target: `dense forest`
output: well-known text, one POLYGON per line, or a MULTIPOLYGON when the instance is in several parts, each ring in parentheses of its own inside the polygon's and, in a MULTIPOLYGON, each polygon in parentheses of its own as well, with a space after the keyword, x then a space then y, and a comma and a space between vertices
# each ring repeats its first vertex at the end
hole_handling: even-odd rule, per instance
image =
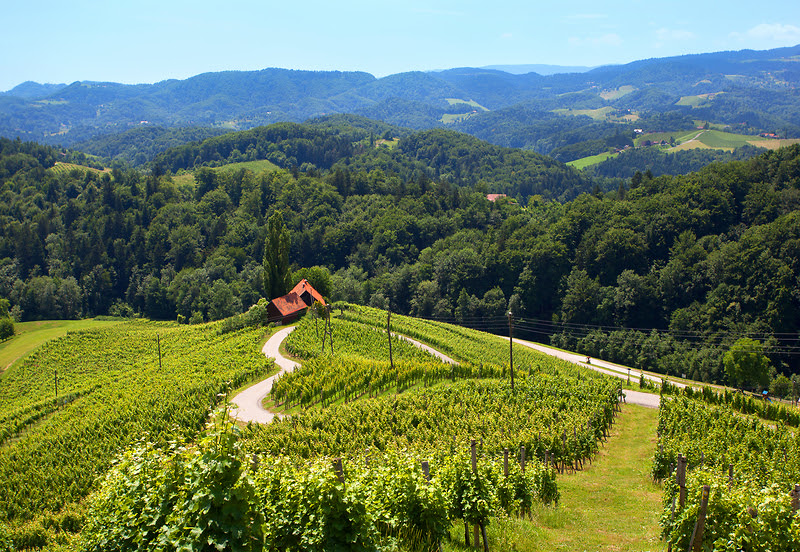
POLYGON ((800 145, 769 152, 749 160, 714 164, 686 176, 637 175, 609 191, 556 162, 529 152, 496 147, 459 133, 437 130, 396 137, 353 127, 348 130, 283 124, 221 136, 166 151, 148 172, 119 169, 105 171, 56 163, 68 153, 21 140, 0 139, 0 294, 17 320, 89 316, 107 313, 196 322, 227 317, 243 311, 265 296, 263 265, 268 218, 280 211, 290 236, 289 259, 296 274, 307 275, 331 300, 356 302, 500 332, 508 331, 505 313, 510 309, 517 319, 514 334, 573 348, 638 367, 710 381, 723 380, 722 354, 744 334, 762 341, 775 369, 788 374, 800 372, 795 353, 800 317, 800 145), (228 162, 263 155, 283 168, 262 173, 214 168, 228 162), (511 197, 488 201, 489 192, 505 192, 511 197))

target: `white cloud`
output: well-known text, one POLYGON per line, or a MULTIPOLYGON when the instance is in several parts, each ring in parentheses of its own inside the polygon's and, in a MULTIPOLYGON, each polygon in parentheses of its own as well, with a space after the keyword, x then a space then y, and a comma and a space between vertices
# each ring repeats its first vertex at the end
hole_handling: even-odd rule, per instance
POLYGON ((513 33, 508 32, 506 33, 501 34, 500 38, 504 40, 507 40, 513 38, 513 33))
POLYGON ((784 44, 795 44, 800 43, 800 27, 789 24, 772 23, 774 24, 762 23, 742 33, 734 32, 729 35, 733 38, 741 41, 748 40, 756 40, 784 44))

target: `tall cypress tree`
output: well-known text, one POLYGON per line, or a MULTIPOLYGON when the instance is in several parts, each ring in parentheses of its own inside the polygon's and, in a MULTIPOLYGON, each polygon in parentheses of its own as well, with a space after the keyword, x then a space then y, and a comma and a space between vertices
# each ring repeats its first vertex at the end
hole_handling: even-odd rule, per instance
POLYGON ((265 241, 265 249, 263 262, 265 278, 265 290, 270 299, 285 295, 290 289, 292 284, 288 258, 290 242, 289 232, 284 223, 282 212, 275 212, 268 220, 268 232, 265 241))

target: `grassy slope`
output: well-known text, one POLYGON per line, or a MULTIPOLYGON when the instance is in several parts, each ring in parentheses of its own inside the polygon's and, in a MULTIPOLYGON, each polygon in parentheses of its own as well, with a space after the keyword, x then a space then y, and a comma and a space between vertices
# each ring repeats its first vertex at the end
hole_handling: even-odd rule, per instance
POLYGON ((16 335, 11 339, 0 344, 0 373, 16 361, 26 356, 42 344, 50 340, 65 335, 68 331, 90 329, 106 327, 119 323, 119 321, 112 321, 88 319, 84 320, 59 320, 26 322, 15 324, 16 335))
MULTIPOLYGON (((539 506, 534 508, 533 521, 511 520, 493 520, 489 527, 490 549, 495 552, 522 550, 533 552, 598 550, 621 551, 661 551, 664 547, 660 539, 658 521, 661 510, 661 488, 652 482, 649 474, 656 438, 657 410, 625 404, 608 441, 593 464, 582 471, 558 477, 558 483, 562 499, 557 508, 539 506)), ((445 544, 444 551, 463 551, 463 525, 457 525, 452 530, 453 542, 445 544)))
POLYGON ((599 154, 582 158, 567 162, 566 164, 571 166, 579 170, 602 162, 609 158, 618 155, 613 153, 606 152, 599 154))

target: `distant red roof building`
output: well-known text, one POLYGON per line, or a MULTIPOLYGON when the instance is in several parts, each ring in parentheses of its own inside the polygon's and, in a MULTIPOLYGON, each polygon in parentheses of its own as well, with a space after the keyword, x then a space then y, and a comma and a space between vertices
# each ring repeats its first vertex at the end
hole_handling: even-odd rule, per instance
POLYGON ((287 323, 293 321, 306 309, 316 301, 324 305, 326 304, 322 296, 310 284, 306 279, 303 279, 286 295, 271 300, 267 307, 270 322, 287 323))
POLYGON ((507 195, 505 194, 489 194, 485 197, 491 202, 495 202, 498 199, 507 197, 507 195))

